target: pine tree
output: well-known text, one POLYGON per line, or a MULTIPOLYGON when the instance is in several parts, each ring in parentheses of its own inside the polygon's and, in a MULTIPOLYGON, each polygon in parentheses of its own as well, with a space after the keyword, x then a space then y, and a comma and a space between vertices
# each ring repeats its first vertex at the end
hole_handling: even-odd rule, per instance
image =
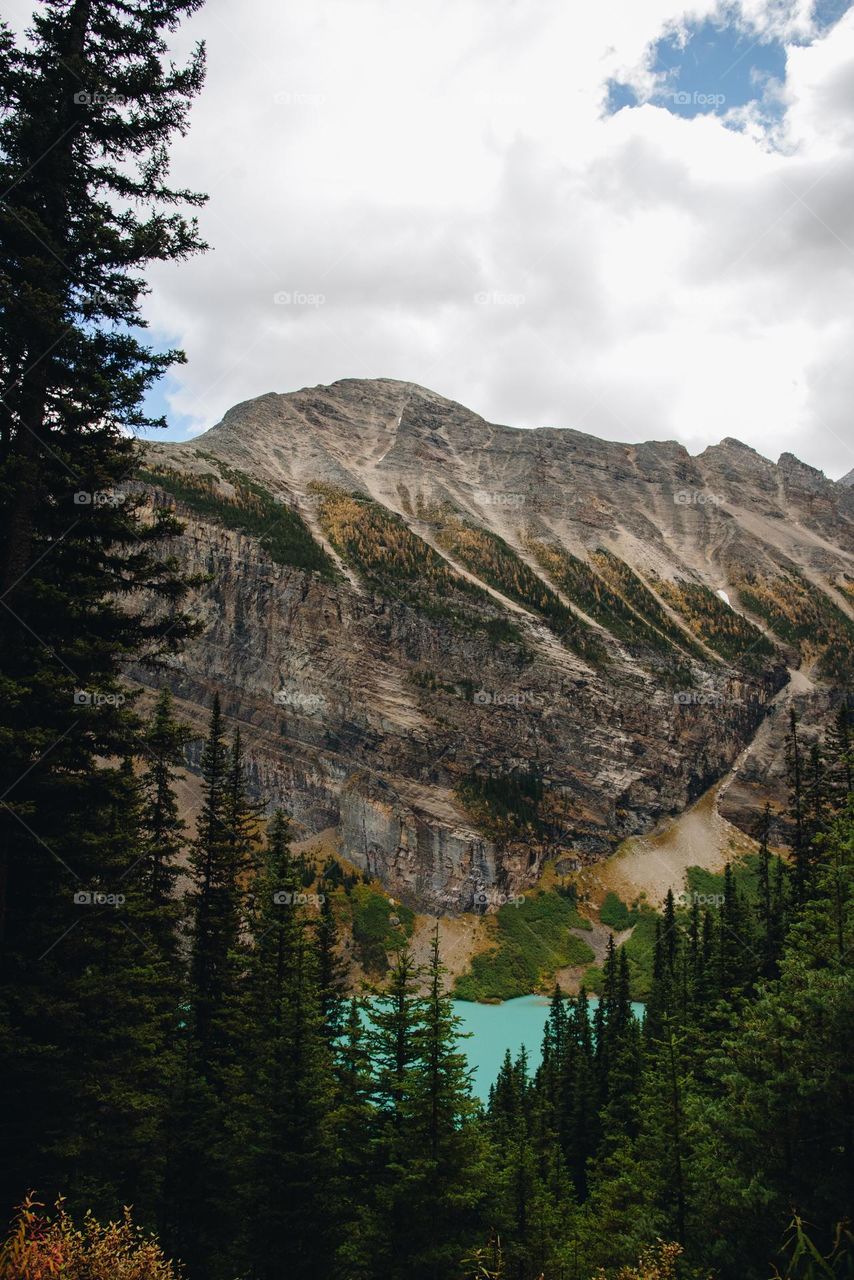
POLYGON ((180 815, 176 796, 177 770, 184 764, 184 749, 192 736, 189 728, 174 717, 172 695, 164 688, 158 696, 153 715, 141 739, 143 754, 141 823, 143 843, 142 882, 157 921, 162 925, 161 946, 173 956, 178 945, 177 930, 180 906, 176 901, 177 864, 185 849, 185 825, 180 815))
POLYGON ((189 895, 191 956, 189 967, 182 1085, 176 1100, 167 1189, 168 1213, 162 1229, 173 1253, 212 1276, 226 1274, 226 1246, 232 1233, 236 1207, 233 1179, 234 1161, 229 1118, 237 1074, 247 1041, 240 1020, 240 980, 247 961, 241 932, 245 914, 246 878, 252 854, 252 811, 246 799, 239 736, 230 751, 225 736, 219 698, 215 695, 208 734, 202 754, 203 803, 190 856, 192 887, 189 895))
POLYGON ((810 847, 817 836, 821 834, 825 827, 828 814, 828 786, 824 757, 819 745, 816 741, 810 746, 805 792, 805 826, 804 835, 810 847))
POLYGON ((91 779, 93 802, 84 827, 76 831, 77 867, 88 869, 83 888, 68 891, 67 902, 56 903, 58 924, 69 907, 76 917, 64 936, 57 931, 35 975, 14 993, 16 1002, 38 1000, 35 1008, 22 1009, 10 1001, 14 1025, 27 1024, 35 1034, 27 1046, 18 1041, 3 1086, 11 1088, 18 1107, 4 1112, 4 1135, 10 1142, 3 1168, 9 1182, 3 1190, 19 1194, 20 1186, 37 1178, 45 1194, 63 1192, 72 1204, 109 1212, 118 1204, 135 1200, 140 1220, 154 1226, 163 1174, 164 1105, 171 1086, 176 1009, 174 975, 157 944, 150 904, 140 884, 139 790, 129 759, 91 779), (73 984, 66 982, 69 969, 76 976, 73 984), (104 1071, 93 1070, 93 1063, 104 1063, 104 1071))
MULTIPOLYGON (((108 815, 123 786, 106 762, 130 759, 139 727, 120 676, 129 664, 179 647, 194 628, 180 608, 185 587, 163 545, 181 527, 168 512, 142 518, 139 499, 127 486, 138 456, 130 431, 148 423, 139 406, 146 389, 179 355, 154 353, 137 341, 146 264, 180 259, 202 247, 194 226, 177 209, 201 198, 168 188, 167 143, 186 128, 188 108, 204 77, 201 50, 182 68, 169 64, 164 37, 198 7, 198 0, 150 5, 147 0, 54 0, 39 7, 30 35, 17 41, 5 30, 0 43, 0 183, 5 194, 0 215, 0 358, 4 387, 0 410, 0 953, 0 1076, 15 1088, 14 1105, 3 1099, 1 1142, 8 1153, 0 1196, 18 1199, 35 1180, 45 1194, 86 1182, 109 1114, 122 1093, 141 1099, 140 1062, 121 1052, 116 1008, 131 1018, 128 1035, 154 1068, 154 1024, 137 1025, 130 993, 148 988, 147 960, 132 953, 131 897, 117 883, 140 852, 135 832, 111 829, 108 815), (125 896, 124 911, 81 907, 74 894, 99 891, 125 896), (89 1063, 101 1063, 106 1101, 95 1104, 89 1063), (94 1105, 103 1107, 100 1122, 86 1126, 94 1105)), ((119 1189, 103 1176, 104 1213, 116 1214, 123 1197, 139 1205, 151 1184, 135 1186, 138 1125, 120 1108, 127 1131, 129 1163, 119 1189)))
POLYGON ((375 1266, 378 1274, 385 1274, 391 1280, 404 1276, 408 1254, 409 1208, 402 1181, 412 1156, 414 1076, 420 1060, 423 1029, 420 1005, 417 996, 417 973, 411 954, 403 949, 395 958, 385 991, 371 1002, 369 1009, 369 1050, 374 1069, 374 1100, 378 1113, 372 1137, 373 1157, 379 1173, 374 1191, 381 1236, 376 1248, 375 1266))
POLYGON ((793 873, 793 891, 795 903, 802 904, 808 893, 810 874, 810 865, 805 804, 804 766, 795 710, 790 708, 789 732, 786 743, 786 758, 790 803, 789 810, 793 825, 792 848, 794 864, 793 873))
POLYGON ((844 808, 848 797, 854 790, 854 707, 847 693, 843 698, 827 736, 828 774, 828 784, 829 802, 836 811, 844 808))
POLYGON ((382 1172, 375 1159, 373 1146, 367 1139, 374 1127, 376 1116, 372 1103, 373 1089, 372 1065, 367 1040, 367 1031, 363 1010, 358 1000, 352 999, 348 1005, 335 1055, 335 1108, 332 1120, 334 1154, 331 1199, 337 1218, 338 1245, 336 1259, 340 1273, 352 1280, 366 1280, 374 1275, 373 1260, 382 1238, 373 1202, 372 1189, 382 1172))
POLYGON ((575 1041, 575 1052, 567 1057, 572 1070, 571 1083, 567 1079, 563 1101, 564 1116, 562 1128, 565 1160, 580 1202, 586 1198, 588 1187, 588 1163, 598 1147, 599 1135, 599 1123, 598 1114, 599 1096, 594 1047, 594 1038, 589 1015, 589 1003, 586 989, 582 987, 575 1001, 571 1033, 575 1041))
POLYGON ((405 1265, 399 1273, 414 1280, 436 1280, 449 1275, 468 1246, 477 1238, 478 1213, 487 1189, 482 1151, 470 1122, 479 1110, 471 1092, 470 1071, 458 1043, 460 1019, 454 1014, 450 997, 443 991, 444 968, 441 962, 437 925, 425 974, 427 991, 420 1003, 419 1054, 412 1078, 410 1112, 401 1187, 409 1207, 405 1265))
POLYGON ((316 927, 318 988, 322 1022, 329 1042, 334 1042, 340 1031, 345 1002, 347 966, 339 951, 338 930, 330 885, 322 880, 321 889, 320 915, 316 927))
POLYGON ((767 980, 777 976, 779 952, 783 935, 783 920, 782 883, 778 882, 782 874, 782 863, 777 858, 772 879, 772 860, 768 842, 770 829, 770 805, 766 802, 761 823, 758 876, 758 894, 755 908, 759 935, 759 973, 767 980))
POLYGON ((191 850, 190 863, 193 885, 190 896, 192 941, 190 973, 191 1021, 194 1050, 203 1074, 219 1052, 216 1034, 226 999, 234 980, 234 958, 238 945, 241 913, 239 873, 241 869, 233 857, 236 835, 228 821, 232 798, 229 794, 229 758, 218 693, 214 698, 209 729, 201 760, 201 768, 204 790, 197 837, 191 850))
POLYGON ((336 1210, 328 1195, 333 1176, 333 1084, 331 1052, 324 1034, 315 952, 304 913, 298 902, 298 872, 288 846, 288 828, 281 811, 271 823, 266 852, 252 883, 251 936, 239 1022, 246 1036, 237 1085, 236 1120, 231 1121, 242 1174, 244 1232, 234 1266, 249 1264, 258 1280, 280 1280, 295 1274, 318 1280, 328 1275, 337 1240, 336 1210))

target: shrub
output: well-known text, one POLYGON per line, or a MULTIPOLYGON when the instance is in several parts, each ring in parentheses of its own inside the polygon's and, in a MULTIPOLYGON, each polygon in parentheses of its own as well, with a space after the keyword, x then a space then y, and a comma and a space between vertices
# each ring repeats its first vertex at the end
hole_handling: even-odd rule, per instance
POLYGON ((121 1222, 111 1222, 103 1227, 88 1210, 79 1228, 74 1225, 61 1199, 56 1206, 56 1215, 52 1218, 43 1212, 43 1207, 30 1193, 18 1210, 8 1238, 0 1250, 0 1280, 148 1280, 179 1280, 180 1273, 175 1264, 165 1257, 155 1237, 147 1235, 132 1222, 130 1210, 125 1207, 121 1222))
POLYGON ((355 885, 349 894, 352 913, 352 935, 357 956, 365 969, 375 974, 384 974, 388 966, 388 952, 403 947, 412 933, 414 925, 414 915, 410 909, 398 903, 393 904, 386 894, 367 885, 355 885))
POLYGON ((628 928, 638 920, 639 916, 638 912, 629 908, 615 892, 608 891, 599 912, 601 922, 614 930, 622 931, 628 928))

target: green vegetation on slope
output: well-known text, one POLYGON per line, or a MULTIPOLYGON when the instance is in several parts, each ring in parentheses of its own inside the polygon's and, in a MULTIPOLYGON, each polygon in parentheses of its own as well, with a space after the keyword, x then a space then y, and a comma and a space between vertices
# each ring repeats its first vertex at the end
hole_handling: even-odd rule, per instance
POLYGON ((414 914, 410 909, 397 902, 393 903, 385 892, 373 885, 356 884, 349 890, 347 897, 352 915, 352 934, 356 956, 366 970, 377 975, 383 975, 388 970, 388 953, 403 948, 412 934, 414 925, 414 914))
POLYGON ((640 913, 636 907, 630 908, 614 891, 608 891, 599 912, 601 922, 616 931, 623 931, 636 923, 639 918, 640 913))
POLYGON ((503 1000, 527 994, 548 984, 558 969, 568 965, 583 965, 593 958, 593 952, 586 942, 571 931, 575 929, 590 929, 590 923, 580 916, 569 898, 554 892, 539 891, 517 904, 509 903, 500 908, 496 917, 496 945, 494 950, 473 957, 470 972, 458 978, 454 990, 455 997, 465 1000, 503 1000))
POLYGON ((593 562, 604 579, 643 617, 654 627, 681 648, 702 661, 707 661, 707 657, 691 638, 670 617, 650 589, 630 566, 610 550, 599 547, 592 555, 593 562))
POLYGON ((807 580, 793 565, 776 578, 761 578, 751 570, 746 572, 735 581, 740 598, 746 608, 764 619, 777 636, 796 647, 808 656, 817 658, 817 675, 832 679, 849 679, 854 673, 854 624, 829 597, 807 580))
POLYGON ((727 661, 740 664, 749 669, 759 669, 775 652, 774 646, 754 624, 730 607, 709 587, 679 578, 674 581, 656 579, 656 588, 695 635, 727 661))
POLYGON ((468 810, 477 826, 499 840, 515 839, 540 828, 540 808, 544 793, 542 780, 537 770, 531 769, 508 774, 494 773, 489 775, 469 774, 459 781, 455 789, 457 796, 468 810))
POLYGON ((501 537, 491 531, 474 526, 455 517, 445 517, 437 535, 441 546, 462 563, 479 578, 503 594, 539 616, 564 643, 581 657, 593 663, 605 661, 605 651, 594 633, 522 559, 501 537))
POLYGON ((156 465, 138 471, 139 479, 163 490, 200 516, 257 538, 261 547, 274 562, 314 572, 331 581, 335 576, 334 564, 314 538, 297 510, 277 500, 262 486, 243 473, 218 464, 222 479, 233 485, 234 495, 223 491, 216 475, 190 473, 156 465))
MULTIPOLYGON (((624 952, 628 963, 631 999, 645 1002, 651 990, 656 930, 656 925, 661 919, 660 913, 643 903, 633 914, 635 918, 631 923, 632 934, 621 946, 620 951, 624 952)), ((584 975, 584 983, 587 990, 596 994, 602 994, 604 977, 602 969, 598 966, 591 966, 584 975)))
POLYGON ((391 598, 402 600, 426 614, 466 628, 482 631, 495 643, 524 644, 520 631, 500 610, 500 606, 480 587, 452 569, 440 554, 413 532, 401 517, 365 495, 353 494, 329 486, 313 485, 313 489, 319 496, 318 516, 325 533, 342 558, 354 567, 369 585, 391 598))
MULTIPOLYGON (((632 926, 632 935, 621 945, 628 959, 632 999, 643 1001, 648 998, 652 985, 655 947, 656 923, 663 924, 663 914, 643 902, 631 911, 616 894, 609 892, 600 910, 600 920, 617 932, 632 926)), ((696 903, 702 915, 708 910, 718 917, 724 899, 725 885, 725 872, 716 873, 695 865, 686 870, 686 890, 675 898, 676 917, 683 922, 687 920, 692 905, 696 903)), ((739 898, 749 907, 755 906, 759 898, 760 856, 752 853, 731 864, 732 883, 739 898)), ((602 989, 602 969, 592 965, 585 975, 585 984, 590 991, 599 994, 602 989)))
POLYGON ((618 591, 612 589, 596 569, 558 545, 532 541, 529 547, 539 564, 577 605, 624 643, 663 651, 672 648, 672 639, 645 619, 618 591))

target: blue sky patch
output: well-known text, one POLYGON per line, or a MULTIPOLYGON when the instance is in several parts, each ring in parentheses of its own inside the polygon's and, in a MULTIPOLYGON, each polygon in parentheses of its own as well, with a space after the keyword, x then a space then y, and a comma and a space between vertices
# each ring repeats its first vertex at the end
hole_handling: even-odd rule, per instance
MULTIPOLYGON (((707 19, 687 29, 687 39, 675 32, 668 32, 653 45, 650 67, 661 79, 661 84, 651 101, 685 118, 712 113, 720 115, 751 102, 761 102, 768 82, 783 79, 785 72, 785 48, 778 40, 762 40, 734 23, 722 24, 707 19)), ((613 82, 609 85, 608 114, 627 106, 639 105, 638 97, 629 85, 613 82)))
MULTIPOLYGON (((785 74, 785 48, 778 39, 760 38, 734 21, 724 22, 708 19, 687 28, 687 35, 669 31, 651 47, 650 69, 661 78, 661 85, 650 101, 688 119, 703 113, 722 114, 752 102, 760 104, 770 124, 778 115, 781 108, 773 97, 765 98, 765 91, 770 81, 783 81, 785 74)), ((812 17, 820 33, 834 25, 852 5, 852 0, 815 0, 812 17)), ((640 99, 630 84, 611 81, 608 86, 607 113, 612 115, 623 108, 640 105, 640 99)))

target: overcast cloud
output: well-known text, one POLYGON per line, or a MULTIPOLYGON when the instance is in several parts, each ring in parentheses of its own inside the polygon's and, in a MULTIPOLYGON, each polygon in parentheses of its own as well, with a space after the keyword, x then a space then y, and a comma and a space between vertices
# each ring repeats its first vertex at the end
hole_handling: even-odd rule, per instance
POLYGON ((563 0, 306 0, 278 5, 266 0, 210 0, 180 38, 208 40, 210 79, 193 113, 192 133, 175 150, 174 177, 211 193, 201 224, 215 251, 190 263, 153 272, 149 316, 157 339, 183 344, 190 362, 164 388, 175 437, 208 427, 239 399, 348 377, 391 376, 424 384, 495 420, 524 426, 563 425, 621 440, 677 438, 692 451, 732 434, 774 458, 787 448, 835 477, 854 467, 854 150, 854 9, 818 28, 809 2, 677 3, 673 0, 612 0, 584 5, 563 0), (707 17, 740 30, 739 67, 704 77, 702 52, 692 48, 691 32, 707 17), (668 31, 692 62, 676 82, 656 69, 654 45, 668 31), (709 96, 726 95, 738 76, 756 88, 753 100, 706 109, 709 96), (666 96, 676 83, 698 98, 695 115, 676 114, 666 96), (639 105, 608 113, 610 81, 629 86, 639 105), (783 76, 763 71, 776 47, 783 76))

